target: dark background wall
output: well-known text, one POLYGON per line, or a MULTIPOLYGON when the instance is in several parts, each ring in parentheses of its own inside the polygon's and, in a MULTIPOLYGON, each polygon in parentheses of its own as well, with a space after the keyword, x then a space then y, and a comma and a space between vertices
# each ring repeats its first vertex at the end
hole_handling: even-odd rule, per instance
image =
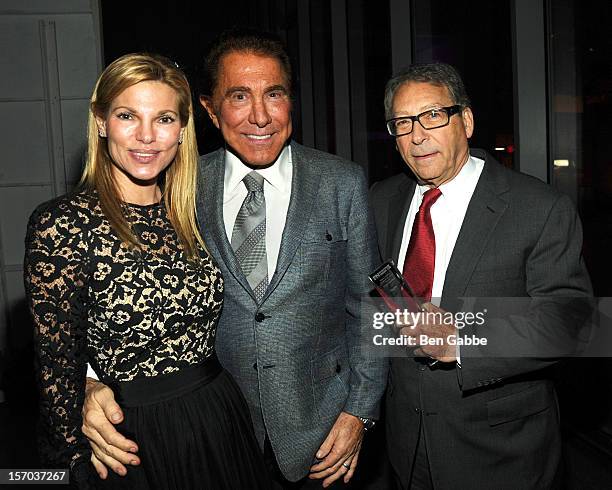
MULTIPOLYGON (((104 37, 104 56, 106 63, 130 51, 157 51, 178 62, 184 68, 197 91, 197 73, 206 45, 222 31, 233 26, 251 26, 275 32, 285 41, 293 61, 296 86, 294 106, 294 138, 302 143, 350 158, 367 167, 372 182, 401 171, 403 166, 385 129, 383 107, 384 85, 392 73, 392 46, 389 2, 308 0, 237 0, 226 4, 182 1, 151 9, 145 0, 124 3, 103 1, 101 5, 104 37)), ((474 0, 469 10, 464 5, 438 1, 414 2, 413 19, 406 18, 406 25, 415 25, 414 47, 406 49, 402 65, 408 65, 412 61, 425 62, 434 59, 455 64, 463 74, 469 87, 478 121, 483 120, 473 138, 473 145, 495 151, 494 147, 512 145, 513 111, 512 57, 501 53, 511 54, 510 2, 506 0, 495 2, 474 0)), ((218 147, 221 139, 198 108, 199 143, 202 153, 218 147)), ((512 154, 504 151, 498 155, 512 166, 512 154)))

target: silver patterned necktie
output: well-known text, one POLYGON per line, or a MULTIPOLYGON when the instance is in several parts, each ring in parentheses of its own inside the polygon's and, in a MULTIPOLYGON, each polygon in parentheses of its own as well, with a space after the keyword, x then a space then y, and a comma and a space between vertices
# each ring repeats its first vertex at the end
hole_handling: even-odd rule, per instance
POLYGON ((257 171, 252 171, 242 179, 248 192, 237 215, 232 234, 231 245, 235 253, 248 282, 252 289, 258 302, 262 299, 268 285, 268 277, 266 247, 266 208, 263 187, 264 179, 257 171))

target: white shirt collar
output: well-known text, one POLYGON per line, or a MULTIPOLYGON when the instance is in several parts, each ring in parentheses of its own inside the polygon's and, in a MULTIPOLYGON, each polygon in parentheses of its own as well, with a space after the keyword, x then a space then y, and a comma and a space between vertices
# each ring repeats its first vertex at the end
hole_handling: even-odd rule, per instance
MULTIPOLYGON (((439 188, 442 193, 442 198, 448 205, 449 211, 466 209, 472 196, 472 192, 477 182, 480 175, 481 166, 484 162, 470 155, 467 161, 457 175, 451 180, 441 185, 439 188)), ((424 193, 431 188, 425 185, 417 185, 417 189, 420 195, 421 200, 424 193)))
MULTIPOLYGON (((266 168, 257 169, 258 173, 263 176, 266 181, 280 192, 288 194, 291 190, 291 167, 292 161, 290 145, 286 145, 282 150, 274 164, 266 168)), ((245 176, 254 169, 247 166, 235 155, 232 152, 225 150, 225 166, 224 185, 226 200, 235 193, 245 176)))

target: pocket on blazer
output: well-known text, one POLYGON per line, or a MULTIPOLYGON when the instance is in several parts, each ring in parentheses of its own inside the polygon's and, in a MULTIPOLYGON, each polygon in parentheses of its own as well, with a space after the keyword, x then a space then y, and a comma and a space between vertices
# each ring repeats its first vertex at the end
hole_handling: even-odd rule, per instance
POLYGON ((344 350, 340 345, 331 351, 311 360, 311 370, 313 382, 315 383, 338 374, 348 367, 348 358, 345 348, 344 350))
POLYGON ((489 425, 493 427, 501 424, 521 419, 542 412, 550 407, 554 400, 554 395, 551 387, 544 383, 539 383, 529 387, 524 390, 507 395, 487 402, 487 413, 489 425))
POLYGON ((345 222, 331 220, 327 221, 311 221, 305 230, 300 247, 300 262, 303 291, 326 294, 328 286, 334 286, 337 282, 340 288, 344 283, 344 266, 346 259, 347 228, 345 222))
POLYGON ((349 392, 348 381, 348 357, 345 349, 338 347, 337 348, 311 361, 312 380, 314 404, 321 419, 336 418, 344 405, 349 392))

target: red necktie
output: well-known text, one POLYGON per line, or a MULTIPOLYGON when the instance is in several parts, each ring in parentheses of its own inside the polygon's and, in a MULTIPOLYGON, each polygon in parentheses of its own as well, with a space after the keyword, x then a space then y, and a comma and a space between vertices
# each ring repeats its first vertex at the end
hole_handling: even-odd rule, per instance
POLYGON ((441 195, 440 189, 434 188, 425 192, 422 202, 414 220, 409 244, 403 269, 403 275, 417 296, 425 301, 431 300, 435 263, 435 237, 431 217, 431 207, 441 195))

